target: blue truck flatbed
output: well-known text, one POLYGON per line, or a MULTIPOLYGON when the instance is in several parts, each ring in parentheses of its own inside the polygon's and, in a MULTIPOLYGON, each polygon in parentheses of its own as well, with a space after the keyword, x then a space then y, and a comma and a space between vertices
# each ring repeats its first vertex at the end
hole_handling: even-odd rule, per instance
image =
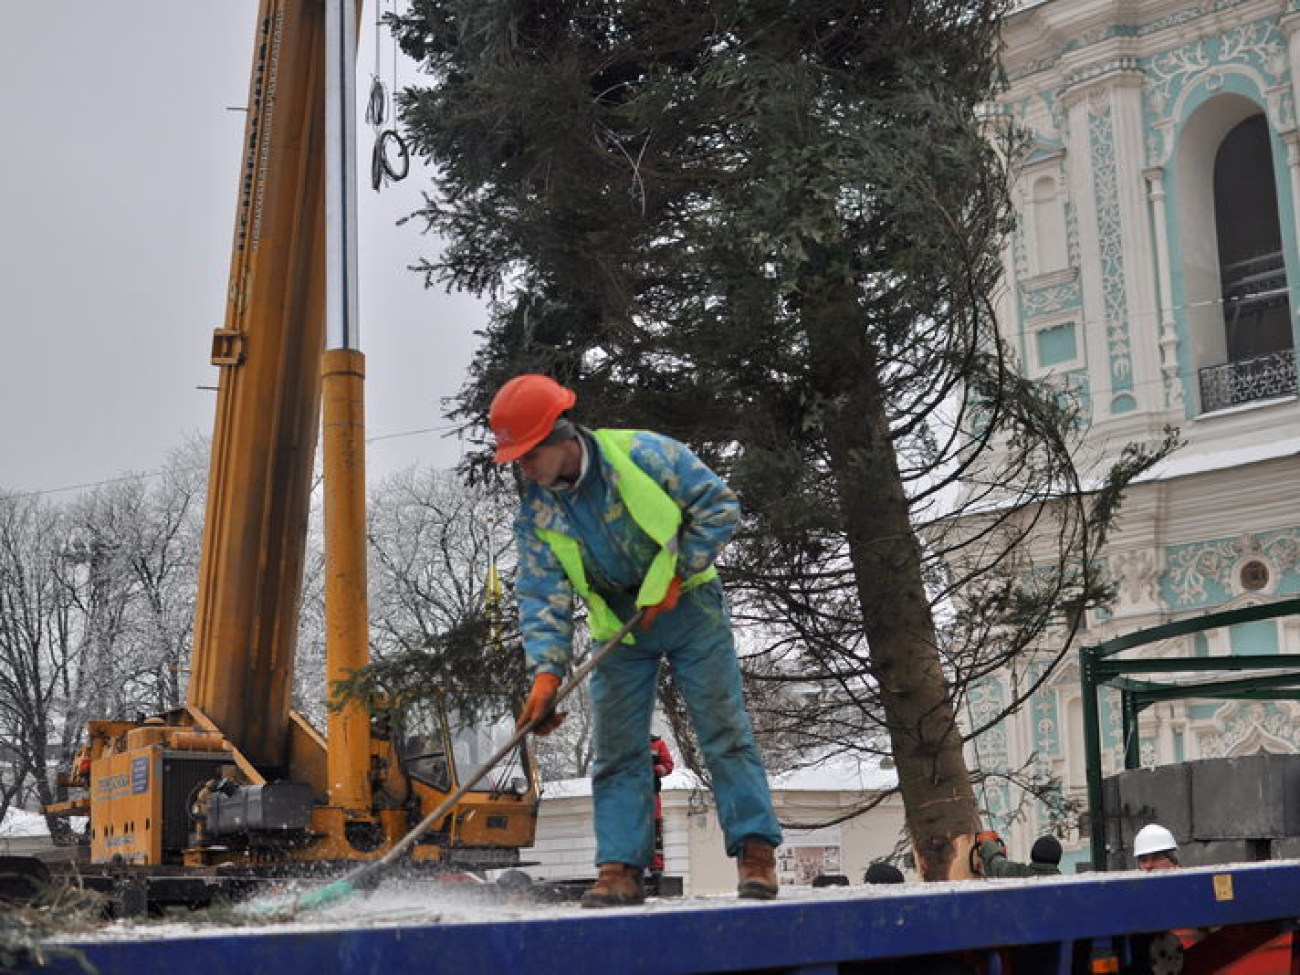
MULTIPOLYGON (((397 973, 489 973, 515 971, 530 974, 780 972, 822 975, 839 972, 1001 972, 1144 971, 1147 935, 1178 929, 1216 929, 1220 960, 1290 930, 1300 911, 1300 861, 1275 861, 1144 874, 1133 872, 1084 874, 1063 878, 796 890, 771 903, 740 902, 730 897, 653 901, 643 907, 601 911, 514 908, 464 911, 431 908, 432 913, 385 921, 381 912, 368 923, 364 901, 333 922, 310 918, 257 928, 167 929, 161 925, 123 928, 91 938, 48 943, 50 950, 74 949, 102 975, 150 975, 191 971, 210 975, 393 975, 397 973)), ((84 971, 76 959, 64 956, 18 968, 21 974, 62 975, 84 971)), ((1184 973, 1198 970, 1190 953, 1184 973)))

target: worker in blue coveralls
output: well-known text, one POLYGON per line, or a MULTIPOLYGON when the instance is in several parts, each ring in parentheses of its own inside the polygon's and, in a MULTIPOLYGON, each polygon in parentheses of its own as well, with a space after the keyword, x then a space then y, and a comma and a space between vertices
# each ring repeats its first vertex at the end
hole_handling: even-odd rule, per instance
POLYGON ((576 394, 548 377, 529 373, 507 381, 493 399, 488 420, 497 442, 496 463, 518 462, 526 484, 515 526, 518 557, 516 584, 522 637, 534 680, 518 725, 537 720, 535 734, 549 734, 565 716, 554 712, 554 698, 572 658, 574 595, 583 597, 593 640, 604 643, 639 609, 646 611, 635 631, 593 671, 591 690, 594 724, 593 798, 598 879, 582 898, 583 907, 613 907, 644 902, 643 872, 653 858, 653 771, 646 759, 660 658, 666 658, 690 717, 710 774, 728 855, 738 859, 739 897, 769 900, 777 895, 774 849, 782 842, 765 773, 745 707, 729 615, 714 563, 739 521, 739 504, 732 490, 682 443, 650 431, 583 429, 565 414, 576 404, 576 394))

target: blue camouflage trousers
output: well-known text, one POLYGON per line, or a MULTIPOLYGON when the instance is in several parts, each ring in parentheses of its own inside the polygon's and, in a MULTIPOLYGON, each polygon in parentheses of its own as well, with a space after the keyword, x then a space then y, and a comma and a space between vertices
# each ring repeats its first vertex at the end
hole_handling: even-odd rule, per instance
MULTIPOLYGON (((615 862, 645 868, 651 861, 653 850, 653 775, 649 744, 660 658, 667 659, 673 680, 687 708, 695 734, 711 776, 715 802, 729 856, 737 856, 746 837, 759 837, 776 847, 782 838, 772 805, 768 783, 743 699, 739 667, 722 585, 715 579, 681 596, 676 608, 659 616, 648 630, 634 629, 635 644, 620 646, 601 662, 592 675, 591 694, 594 718, 593 798, 597 864, 615 862)), ((634 610, 631 597, 609 599, 611 608, 626 620, 634 610)))

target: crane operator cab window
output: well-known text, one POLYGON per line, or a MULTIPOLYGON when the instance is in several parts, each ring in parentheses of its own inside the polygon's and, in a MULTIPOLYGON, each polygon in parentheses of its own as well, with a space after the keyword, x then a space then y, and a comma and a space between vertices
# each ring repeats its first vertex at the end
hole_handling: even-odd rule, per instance
MULTIPOLYGON (((399 757, 405 773, 416 781, 445 792, 473 777, 514 735, 514 721, 506 701, 502 700, 500 708, 478 705, 472 711, 448 710, 443 700, 420 702, 410 707, 403 716, 403 727, 399 739, 399 757)), ((526 758, 522 744, 471 788, 475 792, 523 794, 527 789, 526 758)))
POLYGON ((413 779, 441 791, 449 791, 451 787, 451 769, 446 744, 446 735, 441 709, 431 704, 420 704, 409 709, 404 716, 404 725, 399 740, 399 756, 403 770, 413 779))
MULTIPOLYGON (((448 717, 457 777, 460 782, 466 781, 487 764, 492 757, 509 742, 514 733, 514 718, 508 709, 500 710, 477 708, 475 713, 451 712, 448 717)), ((473 787, 472 791, 523 794, 527 785, 524 750, 521 744, 473 787)))

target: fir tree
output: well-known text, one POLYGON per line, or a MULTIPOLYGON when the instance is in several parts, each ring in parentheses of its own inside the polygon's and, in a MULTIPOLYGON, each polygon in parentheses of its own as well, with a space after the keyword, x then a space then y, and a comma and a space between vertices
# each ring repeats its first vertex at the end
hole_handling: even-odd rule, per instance
POLYGON ((760 721, 792 751, 888 751, 894 760, 922 875, 949 877, 961 838, 981 828, 957 717, 967 682, 1005 663, 1071 612, 1106 595, 1092 562, 1119 489, 1152 455, 1128 457, 1099 504, 1088 502, 1071 459, 1078 414, 1057 390, 1023 381, 994 325, 990 299, 1000 281, 1000 249, 1011 225, 1007 166, 1015 141, 980 115, 996 84, 997 0, 414 0, 408 14, 391 20, 403 49, 426 66, 431 82, 404 92, 401 115, 415 148, 439 168, 422 217, 448 244, 443 257, 421 266, 429 281, 493 296, 491 323, 453 415, 478 425, 499 382, 520 371, 546 371, 578 390, 581 417, 599 425, 659 428, 692 444, 740 491, 748 517, 727 569, 742 617, 760 622, 768 650, 760 721), (1051 557, 1030 563, 1010 557, 1052 523, 1051 557), (953 508, 955 484, 965 484, 967 508, 953 508), (794 684, 821 687, 819 695, 791 694, 794 684))

